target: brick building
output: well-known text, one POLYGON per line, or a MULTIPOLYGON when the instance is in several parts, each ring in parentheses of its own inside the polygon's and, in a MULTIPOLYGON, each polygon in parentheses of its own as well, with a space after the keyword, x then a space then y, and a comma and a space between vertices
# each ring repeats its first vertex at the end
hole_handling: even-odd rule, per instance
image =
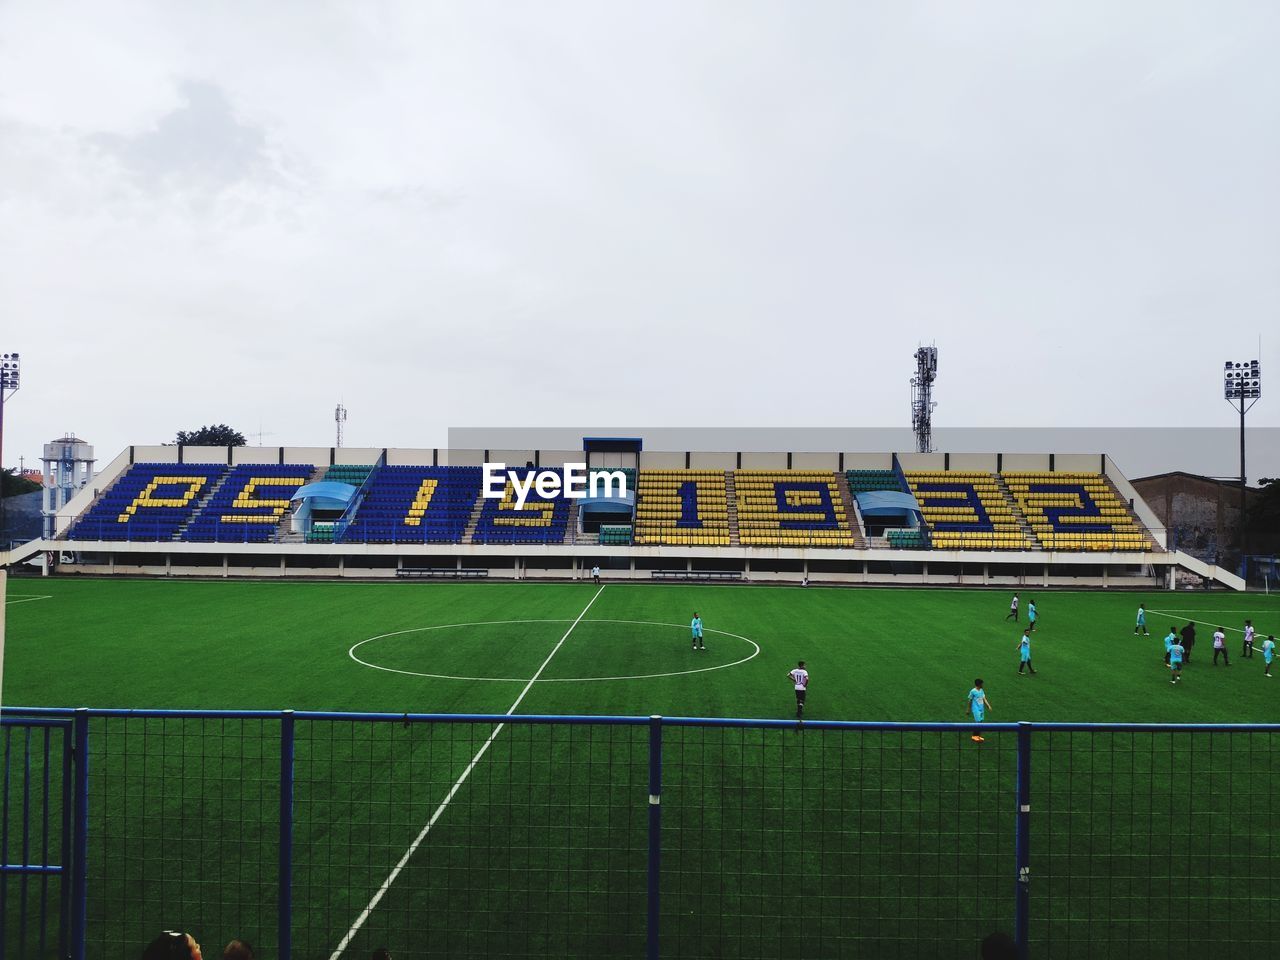
MULTIPOLYGON (((1133 486, 1168 530, 1170 549, 1180 549, 1207 562, 1238 554, 1240 491, 1238 481, 1218 479, 1179 471, 1131 480, 1133 486)), ((1246 488, 1246 503, 1250 506, 1259 492, 1257 488, 1246 488)))

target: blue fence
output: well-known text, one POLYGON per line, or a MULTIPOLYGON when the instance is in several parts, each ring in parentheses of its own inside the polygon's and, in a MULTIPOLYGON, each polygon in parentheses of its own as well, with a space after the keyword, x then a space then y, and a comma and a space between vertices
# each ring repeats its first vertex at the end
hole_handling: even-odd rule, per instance
POLYGON ((1267 957, 1280 937, 1269 903, 1280 879, 1280 852, 1270 825, 1280 772, 1280 725, 984 724, 979 744, 969 724, 808 722, 680 718, 398 714, 271 711, 69 710, 8 708, 3 719, 3 813, 0 822, 0 957, 132 957, 161 928, 190 929, 211 953, 232 937, 251 939, 267 957, 358 957, 383 944, 396 956, 647 957, 949 957, 974 955, 982 936, 999 929, 1015 936, 1020 957, 1267 957))

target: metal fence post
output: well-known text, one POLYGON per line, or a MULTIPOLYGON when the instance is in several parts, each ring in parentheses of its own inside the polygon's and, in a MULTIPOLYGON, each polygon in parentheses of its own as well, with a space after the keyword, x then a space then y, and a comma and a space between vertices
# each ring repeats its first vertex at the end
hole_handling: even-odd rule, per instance
POLYGON ((74 759, 74 814, 72 850, 70 955, 73 960, 84 960, 86 953, 87 925, 87 873, 89 798, 89 712, 87 708, 77 708, 73 717, 74 759))
POLYGON ((281 728, 279 786, 280 791, 278 885, 278 943, 277 954, 280 960, 291 960, 292 860, 294 779, 295 729, 294 710, 284 710, 281 716, 281 728))
POLYGON ((662 763, 662 722, 660 716, 654 715, 650 717, 649 760, 649 837, 648 870, 647 960, 658 960, 660 953, 660 939, 659 934, 660 918, 661 798, 662 763))
POLYGON ((1027 960, 1029 945, 1030 824, 1031 796, 1031 723, 1019 722, 1017 734, 1017 802, 1015 852, 1017 867, 1014 920, 1015 938, 1018 960, 1027 960))

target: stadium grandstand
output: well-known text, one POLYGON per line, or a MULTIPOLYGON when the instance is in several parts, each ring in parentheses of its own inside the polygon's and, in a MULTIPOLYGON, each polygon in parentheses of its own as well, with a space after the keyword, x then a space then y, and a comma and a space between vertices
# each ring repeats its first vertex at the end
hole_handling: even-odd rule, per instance
POLYGON ((651 451, 638 439, 584 440, 582 450, 493 450, 139 446, 124 450, 58 513, 55 538, 28 543, 24 555, 55 558, 70 572, 150 575, 579 578, 598 565, 614 579, 718 579, 794 582, 1148 587, 1173 585, 1179 573, 1240 588, 1234 575, 1167 547, 1165 529, 1109 455, 1101 454, 974 454, 651 451), (626 488, 565 495, 566 466, 585 463, 591 480, 621 476, 626 488), (501 496, 485 497, 483 466, 495 462, 516 465, 501 496), (536 475, 551 479, 554 492, 530 487, 536 475))

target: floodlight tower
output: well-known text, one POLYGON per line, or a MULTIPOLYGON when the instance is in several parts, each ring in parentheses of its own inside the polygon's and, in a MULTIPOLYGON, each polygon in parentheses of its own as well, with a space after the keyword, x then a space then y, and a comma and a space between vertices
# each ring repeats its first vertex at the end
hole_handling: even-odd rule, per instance
POLYGON ((336 447, 341 448, 343 444, 343 439, 344 425, 347 419, 347 411, 344 405, 340 403, 336 408, 335 413, 336 435, 336 447))
POLYGON ((914 355, 917 363, 917 373, 910 381, 912 389, 912 422, 916 440, 917 451, 923 453, 932 452, 932 436, 931 417, 936 404, 932 399, 932 385, 937 376, 938 354, 936 346, 919 347, 914 355))
MULTIPOLYGON (((0 468, 3 468, 3 438, 4 404, 20 388, 20 357, 17 352, 0 354, 0 468)), ((6 529, 6 509, 3 496, 0 496, 0 529, 6 529)))
POLYGON ((1244 559, 1248 554, 1248 524, 1246 518, 1246 492, 1247 486, 1245 432, 1245 415, 1261 397, 1261 380, 1260 361, 1256 359, 1251 361, 1236 362, 1226 361, 1224 365, 1224 398, 1239 411, 1240 421, 1240 499, 1239 510, 1241 554, 1242 567, 1248 562, 1244 559))

